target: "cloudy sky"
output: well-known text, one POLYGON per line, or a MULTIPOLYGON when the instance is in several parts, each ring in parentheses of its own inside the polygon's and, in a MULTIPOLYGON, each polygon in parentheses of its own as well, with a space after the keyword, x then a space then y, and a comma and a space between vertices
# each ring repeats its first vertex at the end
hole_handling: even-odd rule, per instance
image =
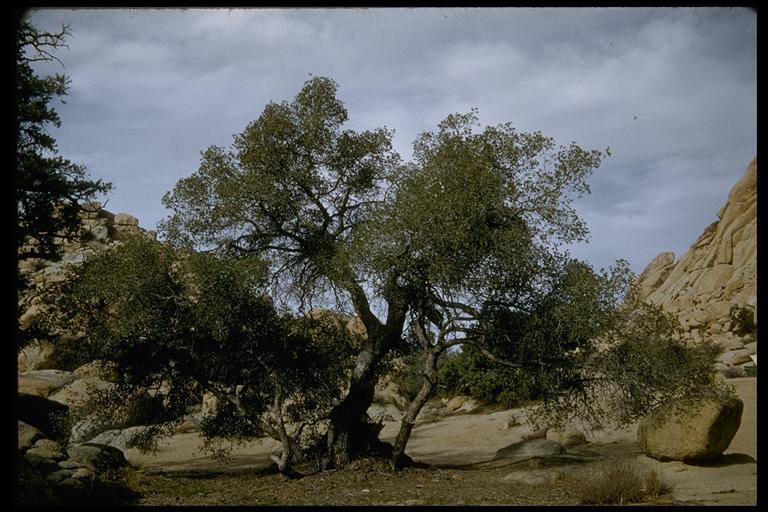
POLYGON ((612 154, 590 179, 592 193, 577 203, 591 230, 591 243, 571 248, 574 254, 602 268, 623 257, 639 273, 658 252, 672 250, 680 257, 711 221, 756 152, 756 14, 744 8, 541 8, 405 9, 37 10, 29 18, 40 29, 51 31, 69 23, 73 33, 69 48, 56 53, 65 65, 40 65, 39 73, 64 72, 72 79, 66 104, 56 104, 63 126, 53 132, 63 156, 87 166, 92 176, 113 182, 106 209, 134 214, 148 230, 170 213, 161 205, 161 195, 197 169, 201 151, 210 145, 230 145, 232 137, 258 116, 267 102, 291 100, 311 74, 331 77, 340 85, 338 94, 350 112, 349 128, 366 129, 384 126, 395 130, 395 148, 409 160, 412 142, 419 132, 433 129, 447 114, 477 108, 483 126, 511 121, 519 131, 541 131, 563 145, 575 141, 584 148, 611 149, 612 154))

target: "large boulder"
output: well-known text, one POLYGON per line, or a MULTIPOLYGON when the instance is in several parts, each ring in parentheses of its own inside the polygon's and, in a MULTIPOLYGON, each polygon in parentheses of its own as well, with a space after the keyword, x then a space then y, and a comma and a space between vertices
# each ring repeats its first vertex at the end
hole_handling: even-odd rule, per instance
POLYGON ((726 400, 704 399, 696 399, 673 402, 659 407, 642 420, 638 428, 638 443, 646 455, 661 460, 701 461, 710 460, 720 455, 726 450, 739 428, 743 409, 743 402, 736 397, 726 400))
POLYGON ((48 369, 46 370, 36 370, 20 373, 18 376, 18 392, 45 397, 71 383, 75 381, 76 377, 73 373, 61 370, 48 369))

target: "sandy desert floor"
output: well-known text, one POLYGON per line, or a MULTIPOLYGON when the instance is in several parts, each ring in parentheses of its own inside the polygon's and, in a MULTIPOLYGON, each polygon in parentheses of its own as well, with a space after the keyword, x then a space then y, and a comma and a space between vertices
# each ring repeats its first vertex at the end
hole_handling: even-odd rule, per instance
MULTIPOLYGON (((671 500, 699 505, 755 505, 757 501, 757 440, 756 427, 757 415, 756 378, 728 379, 745 405, 740 428, 728 449, 720 459, 707 465, 693 465, 680 462, 660 462, 642 455, 635 441, 635 427, 622 431, 605 429, 588 435, 589 443, 568 449, 572 453, 633 459, 640 468, 657 469, 672 486, 671 500)), ((437 422, 419 425, 414 429, 407 452, 415 460, 430 464, 434 475, 443 475, 456 490, 473 464, 479 467, 492 460, 496 451, 521 440, 530 431, 525 424, 510 428, 504 427, 511 414, 524 416, 523 410, 506 410, 483 414, 471 414, 448 416, 437 422)), ((165 478, 184 478, 192 476, 253 474, 270 466, 269 455, 278 451, 279 445, 271 440, 263 439, 235 449, 230 458, 223 462, 201 452, 201 444, 196 433, 176 434, 153 454, 143 454, 133 449, 126 450, 127 459, 147 475, 161 475, 165 478)), ((493 478, 508 481, 510 472, 522 471, 545 477, 547 472, 564 472, 585 470, 576 466, 531 467, 518 465, 491 469, 493 478)), ((385 423, 381 438, 391 441, 397 432, 398 422, 385 423)), ((361 489, 359 504, 370 504, 370 494, 361 489)), ((145 504, 166 504, 161 498, 150 499, 139 502, 145 504)), ((546 504, 546 497, 539 488, 540 504, 546 504)), ((490 497, 488 503, 500 503, 490 497)), ((437 482, 440 478, 436 477, 429 481, 437 482)), ((212 499, 200 503, 214 503, 212 499)))

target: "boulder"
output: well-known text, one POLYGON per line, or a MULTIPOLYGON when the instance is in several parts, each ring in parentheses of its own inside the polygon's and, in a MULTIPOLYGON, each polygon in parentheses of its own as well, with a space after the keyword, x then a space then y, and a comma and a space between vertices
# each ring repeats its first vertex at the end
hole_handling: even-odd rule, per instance
POLYGON ((22 393, 44 397, 48 396, 53 392, 71 383, 75 380, 75 375, 71 372, 59 370, 48 369, 46 370, 36 370, 20 373, 18 376, 18 392, 22 393))
POLYGON ((114 217, 113 221, 115 225, 128 226, 138 226, 139 222, 137 218, 129 214, 125 213, 117 213, 114 217))
POLYGON ((74 381, 48 396, 52 400, 61 403, 70 407, 83 400, 96 391, 108 389, 115 385, 105 381, 98 377, 85 377, 74 381))
POLYGON ((562 430, 548 430, 546 434, 546 439, 557 442, 565 448, 584 444, 588 442, 584 433, 575 429, 566 429, 562 430))
POLYGON ((101 433, 89 440, 89 444, 105 445, 117 448, 123 451, 129 447, 129 445, 133 438, 137 433, 145 428, 144 426, 134 426, 123 429, 115 429, 106 431, 101 433))
POLYGON ((52 440, 43 438, 38 440, 33 447, 27 450, 26 455, 33 455, 38 457, 56 462, 64 460, 68 457, 60 444, 52 440))
POLYGON ((26 347, 19 351, 17 358, 17 367, 19 372, 26 372, 34 370, 50 369, 54 360, 54 348, 52 344, 48 342, 37 342, 26 347))
POLYGON ((470 398, 464 401, 458 411, 462 411, 469 414, 477 412, 481 410, 482 406, 479 402, 474 399, 470 398))
POLYGON ((467 400, 470 400, 470 397, 460 395, 452 398, 447 402, 446 407, 447 411, 455 411, 460 409, 467 400))
POLYGON ((368 416, 376 423, 387 421, 399 421, 403 416, 403 414, 394 404, 388 403, 373 402, 367 411, 368 416))
POLYGON ((662 460, 703 461, 710 460, 722 454, 729 445, 740 425, 743 403, 738 397, 725 400, 705 399, 694 399, 673 402, 659 407, 642 420, 638 428, 637 436, 639 445, 645 454, 651 457, 662 460))
POLYGON ((504 459, 513 462, 517 462, 537 457, 542 457, 558 455, 564 453, 564 449, 562 445, 554 441, 546 439, 533 439, 521 441, 508 446, 497 451, 493 460, 504 459))
POLYGON ((738 365, 752 361, 750 357, 753 354, 747 349, 742 349, 738 350, 730 350, 718 356, 717 360, 724 363, 728 365, 738 365))
POLYGON ((69 451, 70 459, 77 462, 83 463, 86 467, 97 470, 106 469, 119 469, 130 465, 120 449, 106 445, 94 443, 85 443, 70 447, 69 451))
POLYGON ((23 451, 27 450, 33 446, 40 439, 44 438, 45 436, 40 430, 22 421, 18 421, 18 450, 23 451))

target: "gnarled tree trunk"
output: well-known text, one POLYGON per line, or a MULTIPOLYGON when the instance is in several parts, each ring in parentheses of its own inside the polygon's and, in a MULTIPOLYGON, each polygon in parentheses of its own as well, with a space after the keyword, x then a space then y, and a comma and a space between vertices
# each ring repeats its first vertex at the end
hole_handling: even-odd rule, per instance
POLYGON ((387 456, 391 453, 391 446, 378 440, 380 426, 370 423, 366 412, 373 402, 375 384, 378 378, 379 364, 384 357, 400 340, 405 319, 406 306, 398 301, 390 300, 388 316, 385 325, 371 319, 371 315, 363 319, 368 335, 357 356, 350 383, 350 387, 346 396, 331 412, 329 429, 327 435, 328 459, 325 466, 341 467, 363 454, 374 452, 387 456))
POLYGON ((423 377, 422 386, 403 417, 401 421, 401 425, 397 436, 395 440, 390 461, 393 470, 397 470, 401 468, 405 460, 408 460, 404 456, 405 449, 415 423, 416 418, 421 410, 428 400, 432 393, 437 382, 437 359, 442 350, 433 350, 429 352, 423 366, 423 377))
POLYGON ((347 464, 361 454, 368 452, 378 433, 371 430, 373 426, 368 422, 367 411, 373 401, 374 389, 376 383, 378 364, 386 353, 376 342, 367 343, 358 355, 349 390, 345 398, 331 412, 327 441, 328 449, 329 465, 339 467, 347 464))

